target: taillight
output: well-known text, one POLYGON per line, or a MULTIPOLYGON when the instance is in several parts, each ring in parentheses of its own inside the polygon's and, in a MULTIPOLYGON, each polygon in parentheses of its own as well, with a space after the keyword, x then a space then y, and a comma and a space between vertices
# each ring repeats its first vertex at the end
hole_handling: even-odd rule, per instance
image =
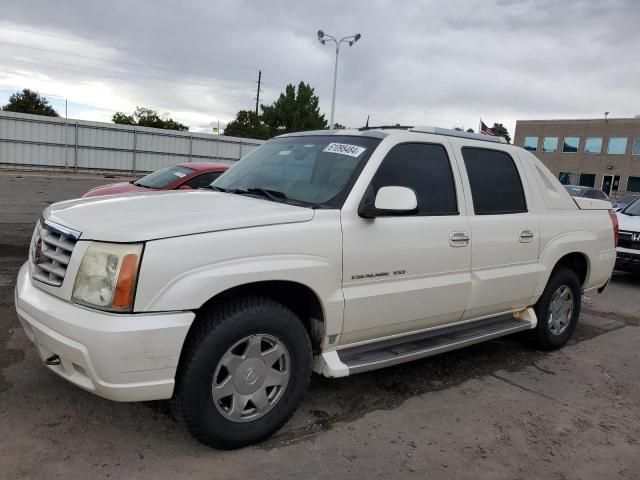
POLYGON ((613 210, 609 209, 609 215, 612 223, 614 235, 614 246, 617 246, 619 233, 619 225, 618 218, 616 214, 613 210))

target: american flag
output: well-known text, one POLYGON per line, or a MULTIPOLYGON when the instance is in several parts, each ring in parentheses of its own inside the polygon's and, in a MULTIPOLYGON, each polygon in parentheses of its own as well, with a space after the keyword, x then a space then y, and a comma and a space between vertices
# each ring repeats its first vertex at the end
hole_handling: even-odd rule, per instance
POLYGON ((481 119, 480 121, 480 133, 485 135, 496 136, 496 132, 494 128, 489 128, 481 119))

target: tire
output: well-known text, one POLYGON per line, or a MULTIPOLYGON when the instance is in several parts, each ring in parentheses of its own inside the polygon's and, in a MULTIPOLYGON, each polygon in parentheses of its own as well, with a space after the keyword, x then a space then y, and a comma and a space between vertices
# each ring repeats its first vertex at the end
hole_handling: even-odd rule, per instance
POLYGON ((574 331, 580 314, 581 304, 581 288, 577 273, 565 267, 557 267, 552 273, 543 293, 534 307, 537 317, 537 325, 531 336, 536 346, 544 350, 552 350, 559 349, 567 343, 574 331), (568 307, 572 310, 565 315, 557 312, 567 312, 568 307), (566 323, 562 326, 562 319, 566 318, 566 323), (559 300, 554 301, 554 296, 558 296, 559 300))
POLYGON ((245 297, 223 302, 206 309, 202 312, 194 331, 190 333, 182 355, 171 405, 177 417, 183 421, 192 435, 203 444, 218 449, 234 449, 256 443, 272 435, 286 423, 298 407, 307 388, 311 374, 312 352, 309 336, 301 321, 290 309, 268 298, 262 297, 245 297), (266 387, 272 375, 280 385, 266 387), (281 355, 273 366, 268 365, 277 355, 281 355), (234 392, 226 398, 227 390, 234 392), (248 397, 249 401, 242 407, 248 397))

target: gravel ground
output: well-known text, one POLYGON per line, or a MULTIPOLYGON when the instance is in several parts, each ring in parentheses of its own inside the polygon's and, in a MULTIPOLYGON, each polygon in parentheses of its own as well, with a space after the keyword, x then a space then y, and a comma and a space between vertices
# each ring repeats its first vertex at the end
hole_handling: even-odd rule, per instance
POLYGON ((205 478, 325 478, 336 475, 345 478, 481 478, 636 479, 640 477, 640 385, 638 381, 640 333, 639 277, 618 274, 603 295, 591 294, 584 300, 584 312, 571 344, 559 351, 548 353, 533 350, 515 336, 412 363, 342 379, 329 380, 314 375, 306 399, 286 428, 264 444, 232 452, 213 451, 200 445, 170 416, 166 402, 127 404, 111 402, 82 391, 47 371, 19 326, 13 307, 13 284, 20 264, 25 260, 29 238, 40 211, 51 202, 78 196, 92 186, 115 181, 100 177, 0 172, 0 479, 62 478, 67 479, 106 478, 140 479, 205 478))

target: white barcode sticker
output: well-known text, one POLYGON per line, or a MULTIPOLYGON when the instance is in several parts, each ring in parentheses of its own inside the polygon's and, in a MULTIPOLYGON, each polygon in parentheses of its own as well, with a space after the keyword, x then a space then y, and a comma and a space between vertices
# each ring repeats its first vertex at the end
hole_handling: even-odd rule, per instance
POLYGON ((182 177, 186 176, 186 174, 182 172, 174 172, 174 175, 180 178, 184 178, 182 177))
POLYGON ((360 156, 366 149, 366 148, 355 145, 346 144, 338 143, 330 143, 322 152, 334 153, 356 157, 360 156))

